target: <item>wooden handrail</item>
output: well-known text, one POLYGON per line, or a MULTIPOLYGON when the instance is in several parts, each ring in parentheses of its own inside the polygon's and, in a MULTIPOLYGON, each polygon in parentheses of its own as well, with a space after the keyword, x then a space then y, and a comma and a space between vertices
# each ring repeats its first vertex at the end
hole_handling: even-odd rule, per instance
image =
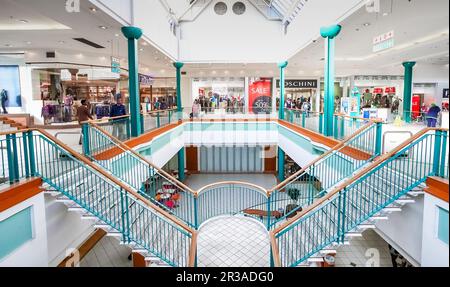
POLYGON ((103 123, 108 121, 121 119, 128 118, 131 116, 129 115, 122 115, 124 116, 108 117, 104 117, 101 119, 97 119, 91 120, 80 122, 80 124, 93 123, 103 123))
POLYGON ((275 267, 282 267, 281 265, 281 261, 280 257, 279 250, 275 236, 275 234, 272 230, 271 232, 270 230, 269 235, 272 251, 272 255, 275 267))
POLYGON ((308 213, 321 205, 325 202, 329 200, 342 190, 358 180, 369 172, 377 167, 385 161, 392 157, 404 148, 427 133, 431 131, 435 131, 439 130, 448 132, 448 129, 434 128, 425 128, 416 134, 412 137, 401 144, 388 153, 379 157, 368 167, 364 168, 355 175, 349 180, 342 183, 337 186, 324 197, 321 198, 313 204, 302 211, 295 216, 290 219, 273 230, 274 234, 278 234, 285 229, 308 213))
POLYGON ((350 141, 358 136, 363 132, 374 124, 373 122, 370 122, 359 129, 351 136, 346 139, 327 151, 319 157, 314 160, 300 170, 298 171, 270 190, 268 192, 269 195, 276 191, 276 190, 280 190, 282 189, 288 184, 302 174, 309 168, 313 165, 315 164, 329 155, 343 147, 350 141))
POLYGON ((30 131, 36 131, 42 134, 65 150, 65 151, 70 153, 71 155, 103 176, 124 190, 138 199, 152 209, 161 214, 166 218, 186 231, 192 234, 194 230, 188 226, 177 218, 170 214, 166 211, 154 204, 150 201, 138 193, 133 190, 122 182, 109 174, 102 169, 95 165, 77 152, 62 142, 46 131, 41 129, 33 128, 29 128, 23 130, 11 132, 4 132, 0 133, 0 136, 3 135, 23 133, 30 131))
POLYGON ((191 243, 190 248, 188 262, 188 267, 195 267, 196 258, 197 254, 197 247, 198 235, 198 231, 193 231, 191 239, 191 243))
POLYGON ((203 187, 197 191, 197 195, 198 195, 208 189, 209 189, 223 185, 233 185, 231 184, 247 186, 251 187, 260 191, 266 195, 268 195, 268 191, 264 188, 258 185, 250 183, 237 181, 222 181, 224 182, 219 182, 207 185, 203 187))
POLYGON ((172 108, 172 109, 156 110, 145 112, 141 112, 141 115, 145 115, 143 116, 147 115, 160 113, 164 112, 173 111, 178 111, 178 108, 172 108))
POLYGON ((196 192, 168 173, 153 164, 144 157, 124 143, 100 127, 95 123, 89 123, 112 140, 114 142, 125 151, 126 151, 130 152, 141 160, 148 164, 148 165, 156 170, 161 174, 165 176, 167 179, 171 180, 177 185, 181 188, 186 190, 195 195, 197 195, 197 192, 196 192))

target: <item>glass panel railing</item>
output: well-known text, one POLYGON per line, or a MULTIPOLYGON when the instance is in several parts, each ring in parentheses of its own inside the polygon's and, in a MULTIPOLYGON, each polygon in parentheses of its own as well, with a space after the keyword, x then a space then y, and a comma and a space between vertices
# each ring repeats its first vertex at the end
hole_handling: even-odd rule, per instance
POLYGON ((298 109, 285 109, 285 120, 293 124, 320 134, 323 132, 323 113, 309 112, 298 109))

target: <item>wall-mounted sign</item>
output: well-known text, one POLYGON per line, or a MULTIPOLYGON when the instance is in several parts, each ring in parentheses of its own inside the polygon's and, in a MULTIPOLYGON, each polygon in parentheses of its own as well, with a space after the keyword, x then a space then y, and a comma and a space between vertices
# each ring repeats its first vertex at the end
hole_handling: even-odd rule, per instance
POLYGON ((267 114, 271 112, 272 104, 272 79, 266 79, 262 78, 260 79, 256 79, 250 82, 248 89, 249 101, 249 111, 255 114, 267 114))
MULTIPOLYGON (((285 88, 317 88, 318 86, 318 81, 316 80, 285 80, 285 88)), ((280 80, 277 80, 277 88, 280 88, 280 80)))
POLYGON ((149 76, 150 75, 139 74, 139 83, 142 85, 149 86, 153 85, 154 81, 153 77, 149 76))
POLYGON ((373 52, 377 52, 392 48, 395 44, 394 39, 394 31, 389 31, 391 32, 388 32, 373 38, 373 52))
POLYGON ((443 89, 443 99, 449 99, 449 89, 443 89))
POLYGON ((120 74, 121 73, 120 64, 120 60, 118 58, 112 57, 111 58, 111 72, 114 73, 120 74))

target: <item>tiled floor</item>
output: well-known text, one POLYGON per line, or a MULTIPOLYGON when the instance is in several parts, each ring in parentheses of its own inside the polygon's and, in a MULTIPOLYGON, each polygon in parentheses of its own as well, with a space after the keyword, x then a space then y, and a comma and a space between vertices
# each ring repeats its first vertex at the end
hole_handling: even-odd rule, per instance
POLYGON ((82 259, 80 263, 80 267, 132 267, 132 261, 128 260, 128 257, 131 253, 131 249, 125 246, 120 245, 118 240, 112 237, 105 236, 101 239, 91 251, 82 259))
POLYGON ((251 219, 239 216, 233 217, 221 217, 213 219, 205 224, 200 230, 198 238, 198 263, 199 267, 269 267, 270 245, 269 235, 263 225, 256 221, 251 219))
POLYGON ((195 190, 199 189, 207 185, 219 182, 228 181, 238 181, 250 183, 255 184, 267 189, 273 188, 277 184, 277 180, 275 175, 265 174, 203 174, 199 175, 191 175, 186 178, 185 184, 195 190))
POLYGON ((350 245, 345 245, 338 248, 336 256, 336 267, 393 267, 388 245, 375 231, 369 229, 364 232, 363 237, 350 239, 350 245))

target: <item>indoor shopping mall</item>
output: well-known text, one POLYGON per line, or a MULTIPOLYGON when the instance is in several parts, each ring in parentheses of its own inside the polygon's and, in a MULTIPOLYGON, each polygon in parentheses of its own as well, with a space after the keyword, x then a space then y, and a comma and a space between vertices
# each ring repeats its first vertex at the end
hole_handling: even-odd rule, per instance
POLYGON ((367 267, 449 267, 449 0, 17 0, 0 0, 0 267, 112 267, 148 267, 152 270, 161 267, 187 267, 264 268, 275 273, 288 267, 344 268, 367 267))

